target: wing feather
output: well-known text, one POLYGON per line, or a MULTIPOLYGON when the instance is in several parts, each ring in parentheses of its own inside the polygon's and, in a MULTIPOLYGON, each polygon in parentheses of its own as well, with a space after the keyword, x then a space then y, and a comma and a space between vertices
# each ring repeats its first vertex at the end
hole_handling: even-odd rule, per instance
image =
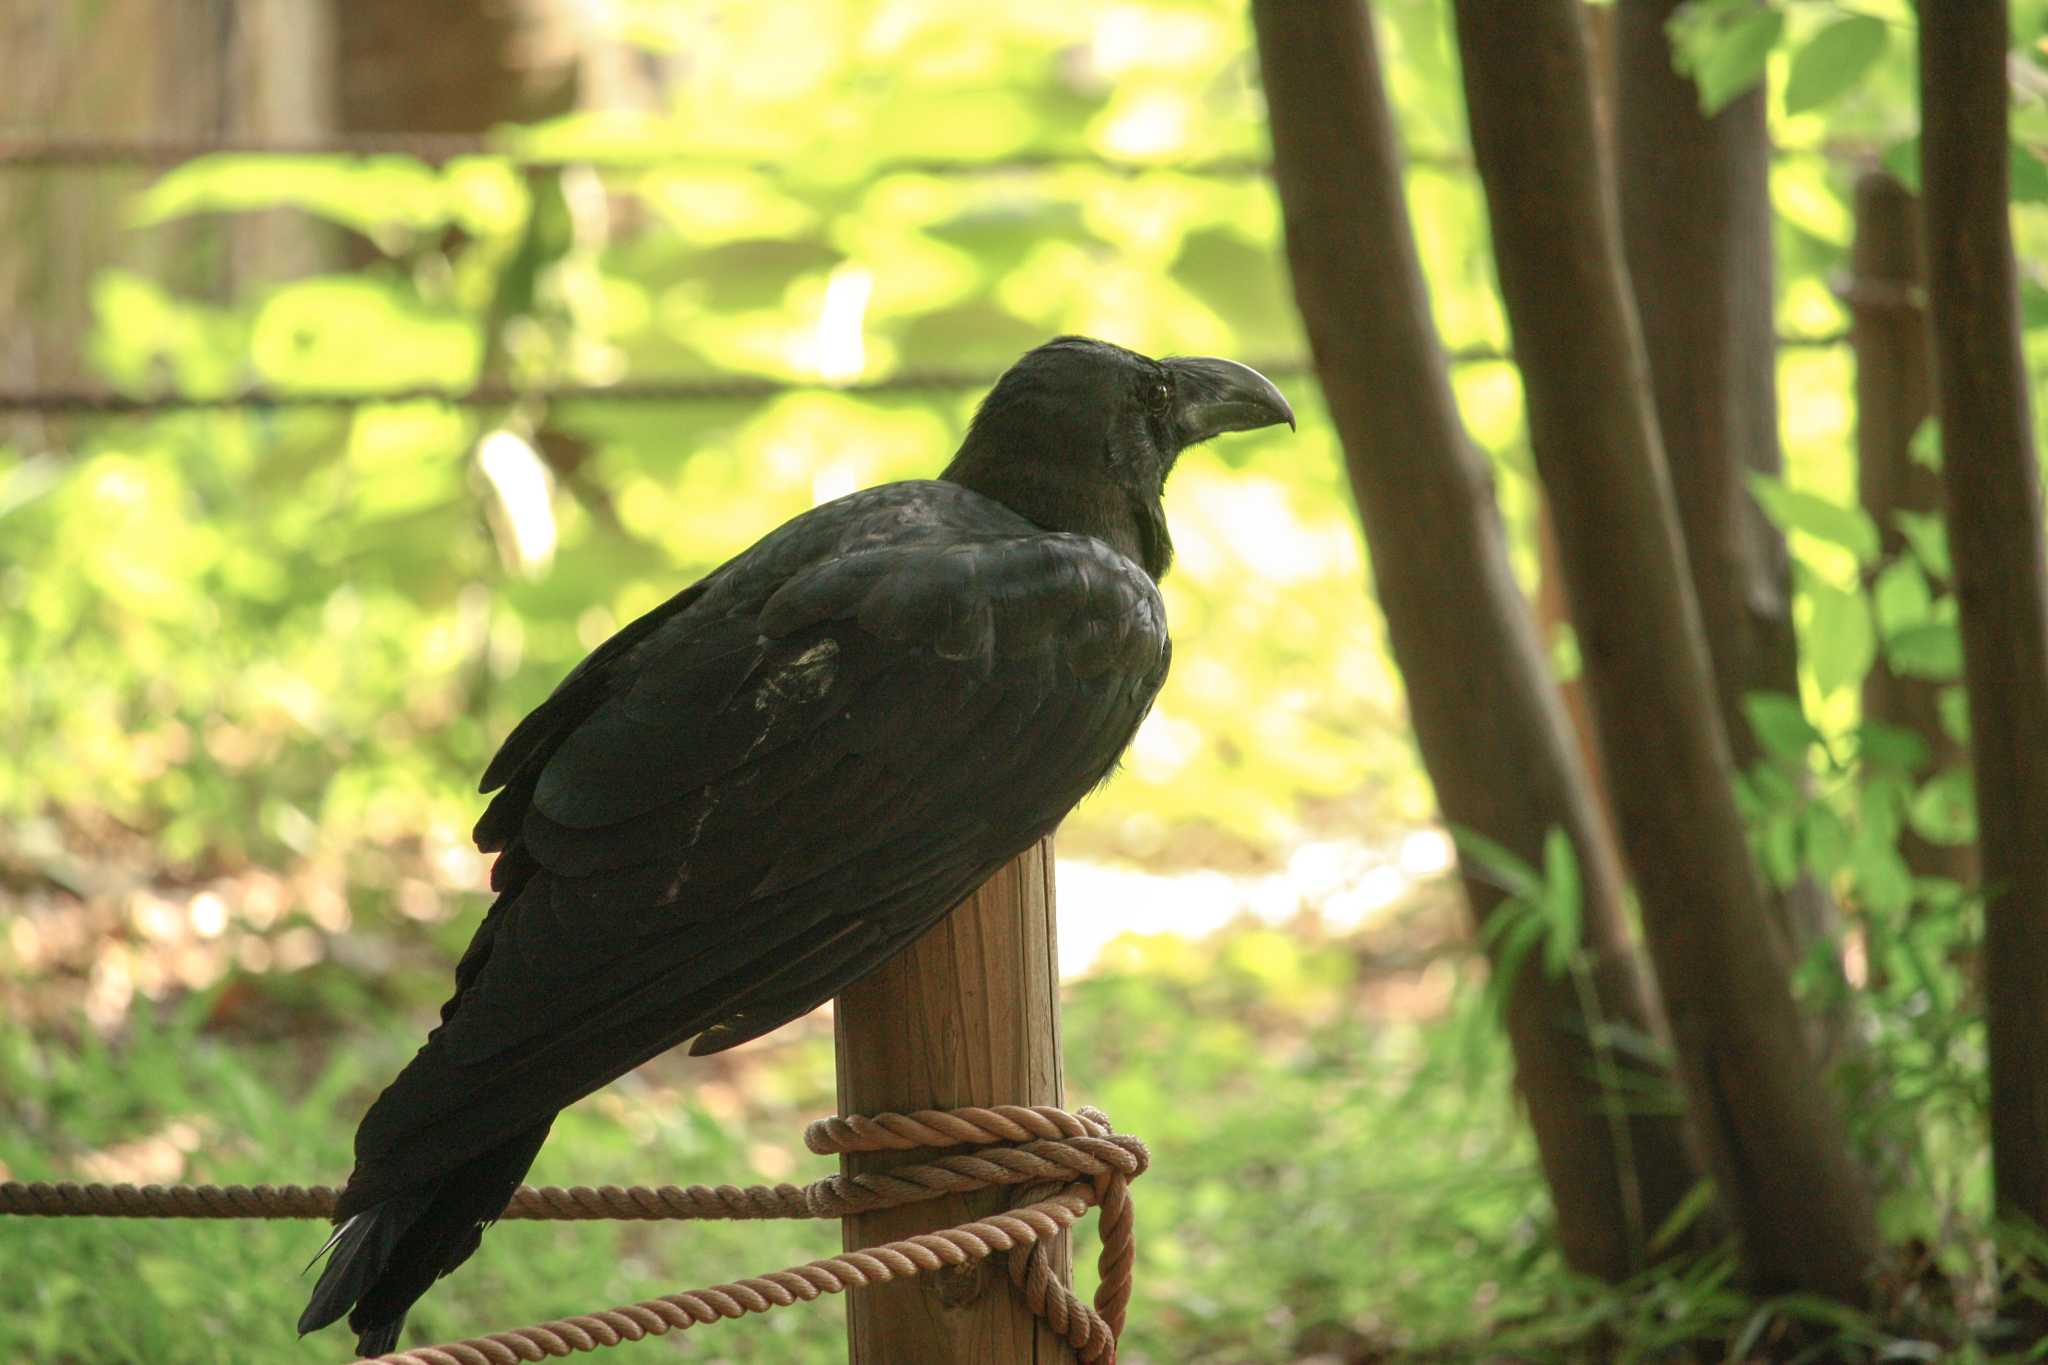
POLYGON ((358 1138, 359 1180, 398 1188, 448 1167, 693 1035, 704 1052, 741 1042, 811 1009, 915 938, 1003 863, 1036 840, 1111 769, 1162 681, 1168 656, 1163 614, 1149 577, 1099 541, 1041 531, 949 485, 943 495, 892 494, 869 519, 807 544, 789 527, 597 651, 507 741, 485 778, 505 786, 478 829, 516 868, 458 972, 458 993, 422 1052, 374 1107, 358 1138))

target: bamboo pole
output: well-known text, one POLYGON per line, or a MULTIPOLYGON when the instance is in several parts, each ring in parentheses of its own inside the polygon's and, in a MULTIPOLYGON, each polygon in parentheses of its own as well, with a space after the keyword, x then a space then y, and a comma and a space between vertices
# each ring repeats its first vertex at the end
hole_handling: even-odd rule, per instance
MULTIPOLYGON (((1006 866, 915 944, 838 997, 835 1019, 841 1112, 849 1114, 979 1105, 1063 1103, 1054 923, 1052 839, 1046 838, 1006 866)), ((993 1257, 977 1266, 859 1290, 848 1296, 849 1360, 855 1365, 1072 1365, 1074 1352, 1027 1310, 1007 1284, 1006 1257, 993 1257)), ((849 1250, 986 1216, 1003 1208, 1007 1194, 997 1189, 844 1219, 843 1240, 849 1250)), ((928 1152, 851 1154, 841 1159, 848 1173, 881 1170, 928 1158, 928 1152)), ((1063 1280, 1070 1280, 1070 1255, 1063 1238, 1054 1258, 1063 1280)))

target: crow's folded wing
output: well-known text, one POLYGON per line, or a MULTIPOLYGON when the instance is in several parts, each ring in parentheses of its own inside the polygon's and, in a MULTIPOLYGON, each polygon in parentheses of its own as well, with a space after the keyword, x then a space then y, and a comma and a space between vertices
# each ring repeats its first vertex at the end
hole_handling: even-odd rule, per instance
POLYGON ((501 848, 500 898, 465 958, 441 1027, 364 1120, 351 1204, 451 1165, 693 1035, 701 1052, 746 1040, 814 1007, 909 942, 1002 864, 1045 833, 1112 767, 1164 679, 1169 650, 1157 589, 1133 563, 1089 537, 1034 532, 927 538, 820 557, 749 592, 718 588, 671 603, 662 619, 577 672, 510 740, 491 773, 508 784, 479 827, 480 843, 501 848))

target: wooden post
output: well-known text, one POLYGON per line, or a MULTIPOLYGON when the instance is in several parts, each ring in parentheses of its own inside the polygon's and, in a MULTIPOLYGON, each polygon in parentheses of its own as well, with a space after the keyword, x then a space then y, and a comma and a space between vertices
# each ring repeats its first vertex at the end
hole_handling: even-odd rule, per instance
MULTIPOLYGON (((1047 838, 1010 863, 915 944, 838 997, 835 1018, 841 1112, 850 1114, 996 1104, 1063 1104, 1054 918, 1052 839, 1047 838)), ((1073 1350, 1034 1317, 1009 1287, 1006 1259, 998 1255, 974 1267, 856 1290, 848 1296, 849 1360, 858 1365, 1072 1365, 1073 1350)), ((989 1190, 846 1218, 843 1244, 851 1250, 987 1216, 1005 1206, 1006 1191, 989 1190)), ((841 1159, 849 1174, 928 1160, 929 1152, 850 1154, 841 1159)), ((1063 1281, 1070 1278, 1069 1252, 1063 1237, 1054 1257, 1063 1281)))

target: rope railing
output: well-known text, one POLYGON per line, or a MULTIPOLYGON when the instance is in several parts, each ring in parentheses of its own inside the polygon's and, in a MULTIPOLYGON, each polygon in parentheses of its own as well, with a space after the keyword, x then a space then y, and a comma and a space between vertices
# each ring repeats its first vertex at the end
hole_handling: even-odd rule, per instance
MULTIPOLYGON (((1008 1211, 990 1217, 749 1278, 464 1340, 378 1356, 383 1365, 507 1365, 589 1351, 815 1300, 821 1296, 1006 1256, 1009 1280, 1028 1306, 1089 1365, 1113 1365, 1132 1290, 1134 1211, 1128 1187, 1150 1164, 1143 1142, 1115 1131, 1099 1109, 1000 1106, 828 1118, 808 1125, 805 1144, 816 1155, 958 1147, 978 1148, 883 1172, 835 1175, 804 1186, 521 1187, 501 1216, 509 1220, 837 1218, 990 1188, 1012 1189, 1008 1211), (1100 1285, 1091 1306, 1063 1284, 1050 1261, 1051 1243, 1093 1207, 1101 1208, 1100 1285)), ((0 1215, 195 1218, 314 1218, 331 1216, 339 1192, 327 1186, 164 1186, 0 1181, 0 1215)))

